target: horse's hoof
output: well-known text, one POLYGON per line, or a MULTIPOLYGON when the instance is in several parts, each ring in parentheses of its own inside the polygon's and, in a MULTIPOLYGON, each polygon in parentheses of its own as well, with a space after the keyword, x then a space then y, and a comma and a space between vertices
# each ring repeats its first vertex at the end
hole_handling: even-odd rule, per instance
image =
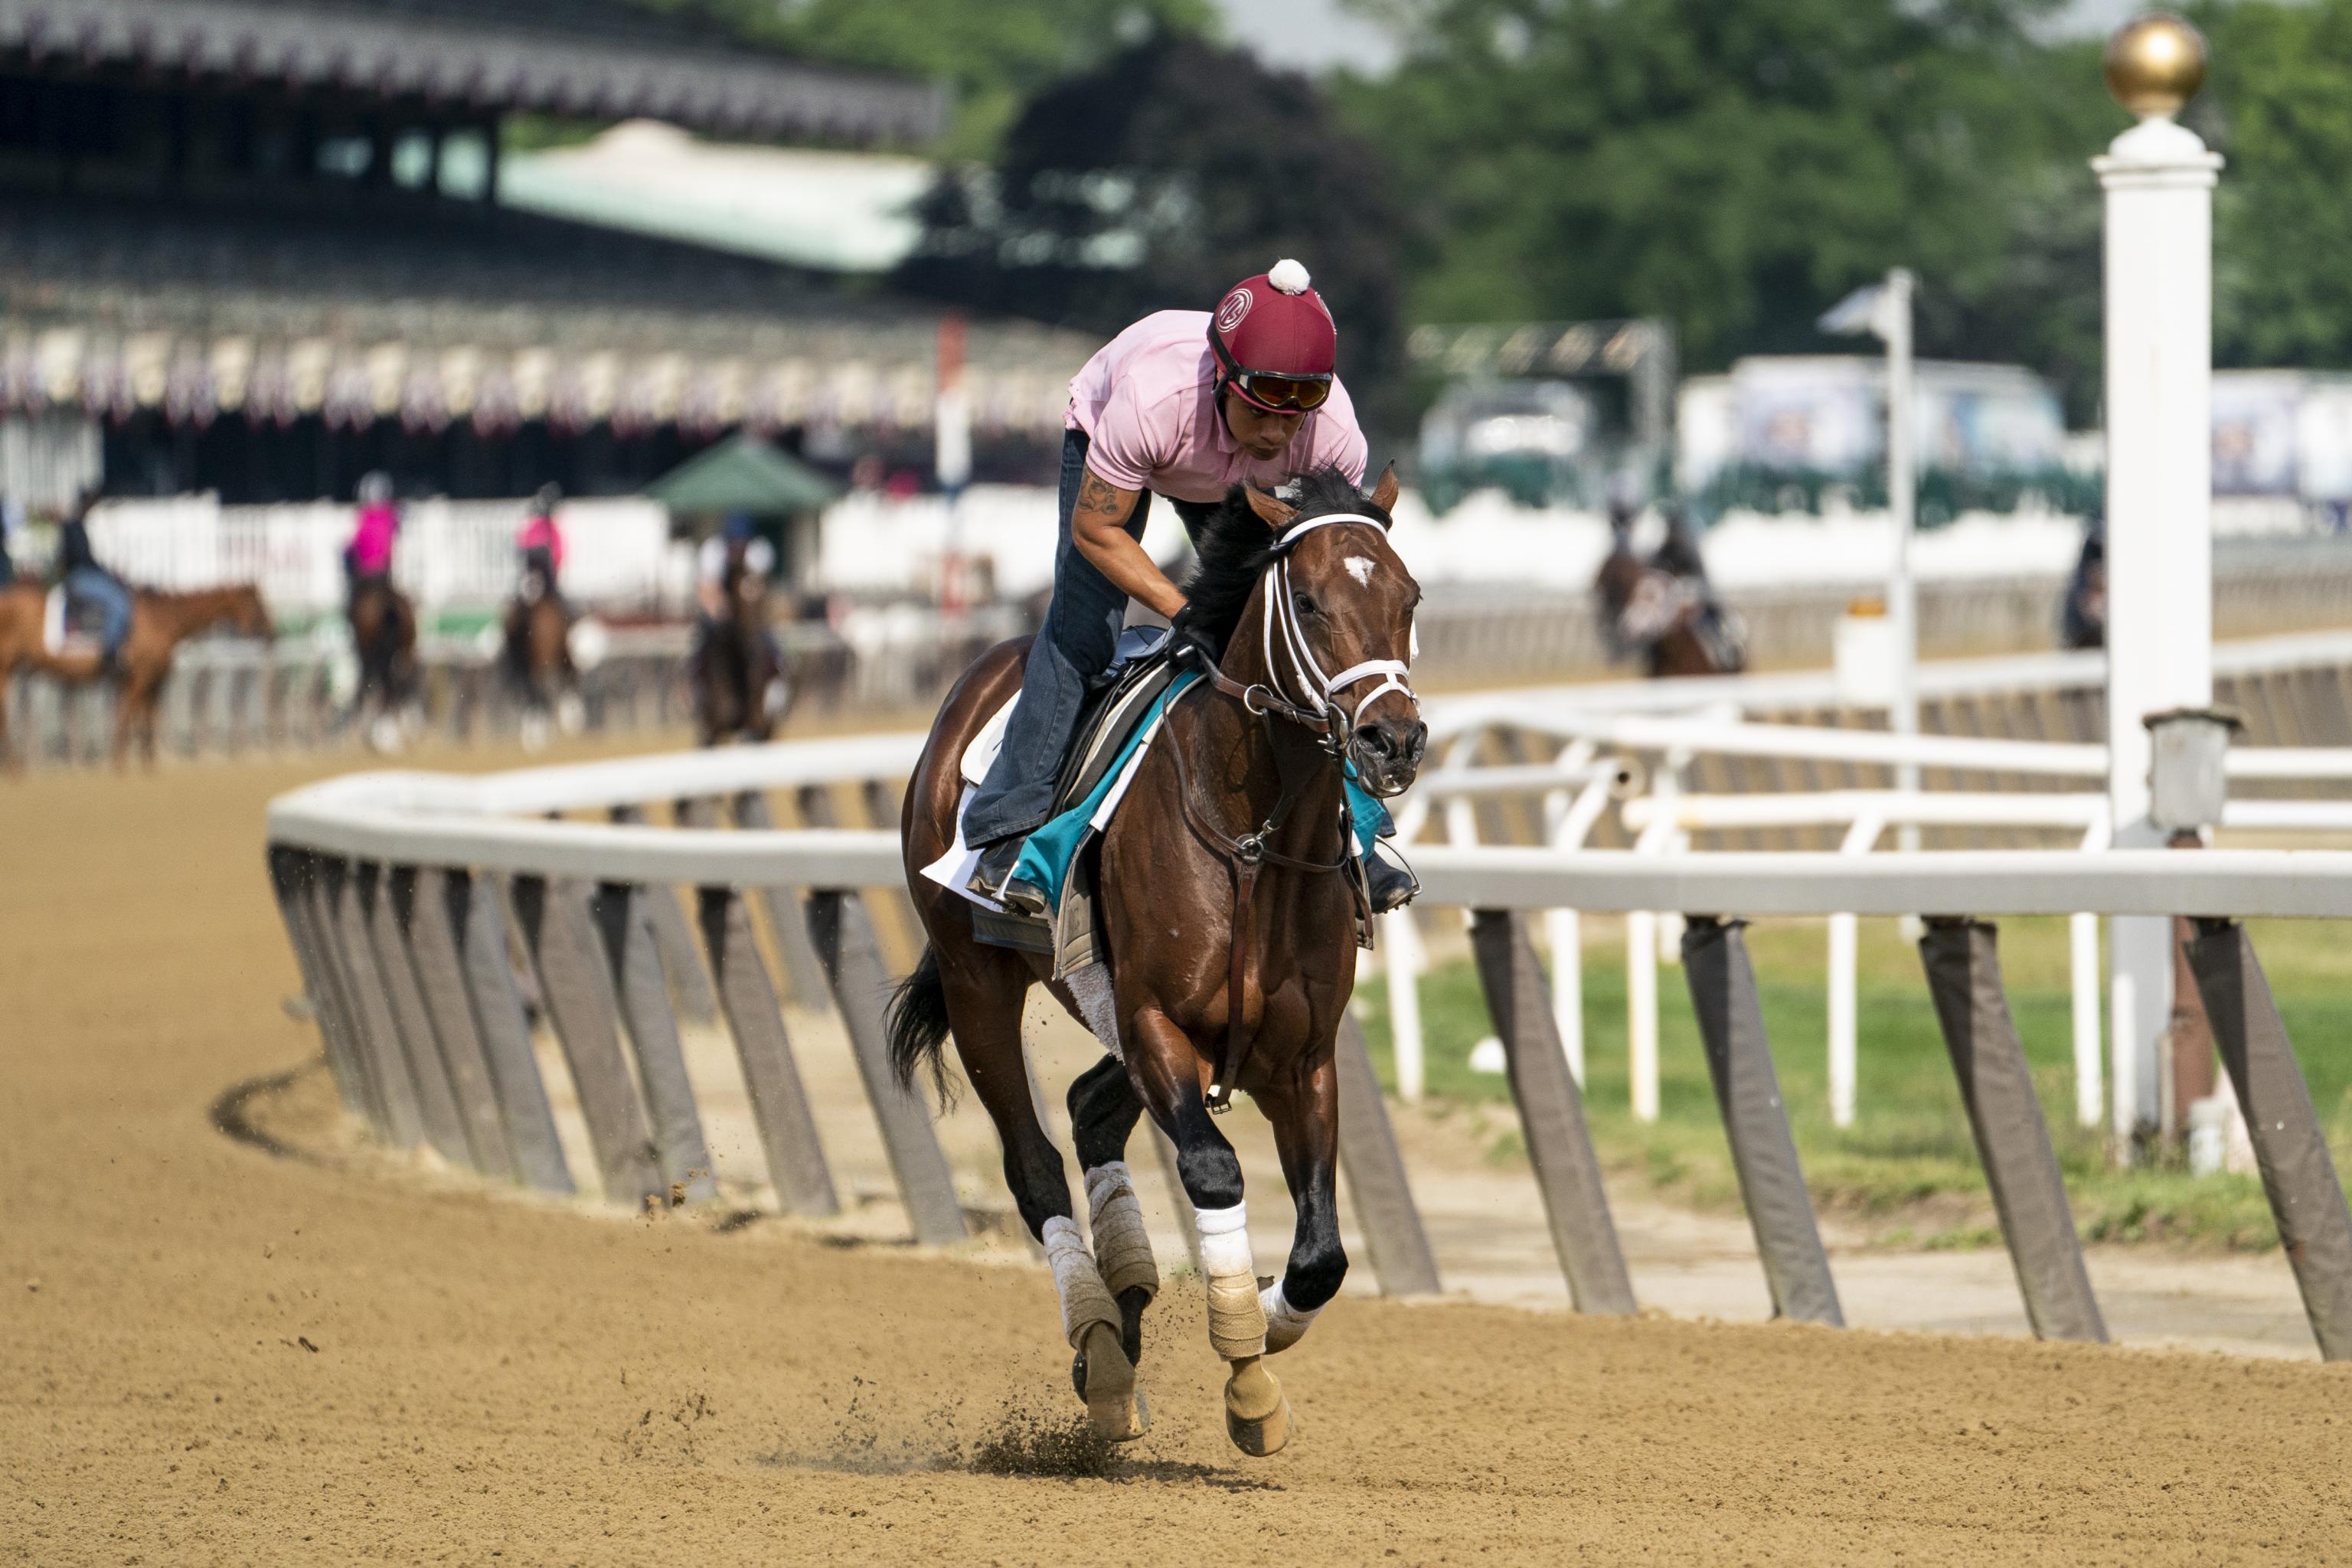
POLYGON ((1293 1423, 1290 1408, 1276 1379, 1265 1370, 1257 1357, 1236 1362, 1223 1394, 1228 1436, 1237 1448, 1253 1457, 1268 1457, 1281 1451, 1291 1438, 1293 1423))
POLYGON ((1090 1426, 1096 1436, 1111 1441, 1127 1441, 1142 1436, 1149 1426, 1148 1407, 1137 1383, 1135 1370, 1119 1345, 1118 1331, 1111 1324, 1097 1323, 1088 1329, 1084 1348, 1074 1362, 1074 1379, 1087 1407, 1090 1426))

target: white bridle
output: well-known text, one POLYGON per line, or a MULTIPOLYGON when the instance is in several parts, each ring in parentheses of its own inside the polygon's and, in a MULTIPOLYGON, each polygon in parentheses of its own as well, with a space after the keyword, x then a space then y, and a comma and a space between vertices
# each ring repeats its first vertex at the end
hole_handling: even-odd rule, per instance
POLYGON ((1417 706, 1417 699, 1409 683, 1409 664, 1397 659, 1368 659, 1327 677, 1299 626, 1289 577, 1289 551, 1298 539, 1319 527, 1360 523, 1385 531, 1377 519, 1360 513, 1330 513, 1296 522, 1277 539, 1265 613, 1261 618, 1264 659, 1277 696, 1319 709, 1332 723, 1331 745, 1337 750, 1355 730, 1358 717, 1387 691, 1394 690, 1417 706), (1379 681, 1349 710, 1338 699, 1341 690, 1376 676, 1379 681), (1277 626, 1287 668, 1275 657, 1277 626), (1297 682, 1293 691, 1282 690, 1286 679, 1297 682))

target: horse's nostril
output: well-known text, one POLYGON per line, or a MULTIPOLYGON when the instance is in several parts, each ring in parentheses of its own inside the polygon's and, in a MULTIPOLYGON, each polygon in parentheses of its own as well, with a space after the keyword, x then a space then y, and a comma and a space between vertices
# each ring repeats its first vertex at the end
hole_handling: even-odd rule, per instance
POLYGON ((1407 760, 1417 763, 1424 754, 1429 729, 1424 722, 1414 721, 1411 726, 1404 752, 1407 760))
POLYGON ((1366 724, 1356 731, 1356 742, 1361 747, 1382 757, 1390 757, 1395 754, 1394 742, 1384 727, 1377 724, 1366 724))

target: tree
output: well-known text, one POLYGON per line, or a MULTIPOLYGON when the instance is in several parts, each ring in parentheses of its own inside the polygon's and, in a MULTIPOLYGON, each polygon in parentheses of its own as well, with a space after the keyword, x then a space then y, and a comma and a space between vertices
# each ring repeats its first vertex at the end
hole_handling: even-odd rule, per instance
POLYGON ((1204 34, 1214 30, 1218 13, 1207 0, 636 0, 655 8, 711 16, 746 37, 780 46, 828 63, 899 72, 947 83, 955 96, 954 123, 940 152, 953 158, 988 158, 1022 104, 1049 83, 1098 65, 1111 54, 1150 33, 1204 34))
POLYGON ((1155 36, 1035 96, 1011 128, 992 168, 948 173, 925 204, 926 238, 897 279, 905 287, 946 300, 1110 334, 1156 309, 1210 309, 1229 285, 1292 255, 1307 264, 1341 328, 1341 370, 1367 418, 1395 433, 1403 420, 1393 375, 1402 357, 1398 261, 1415 243, 1394 196, 1395 178, 1367 142, 1341 129, 1307 80, 1266 70, 1251 57, 1192 37, 1155 36))
POLYGON ((1351 85, 1341 96, 1351 119, 1390 155, 1423 226, 1443 237, 1433 264, 1412 278, 1414 318, 1443 321, 1662 316, 1676 323, 1686 366, 1714 369, 1744 353, 1826 348, 1811 323, 1843 290, 1899 263, 1923 275, 1922 349, 1931 353, 2020 359, 2075 377, 2077 401, 2095 389, 2080 341, 2084 288, 2096 322, 2096 189, 2084 163, 2121 122, 2080 51, 2043 48, 2024 26, 2047 6, 2032 0, 1414 0, 1387 8, 1407 28, 1408 58, 1390 82, 1351 85))
POLYGON ((2215 349, 2218 362, 2233 365, 2352 367, 2352 195, 2344 175, 2352 165, 2352 0, 2319 0, 2307 5, 2247 4, 2206 11, 2199 16, 2212 44, 2212 80, 2207 94, 2192 108, 2197 126, 2227 159, 2215 206, 2215 349))

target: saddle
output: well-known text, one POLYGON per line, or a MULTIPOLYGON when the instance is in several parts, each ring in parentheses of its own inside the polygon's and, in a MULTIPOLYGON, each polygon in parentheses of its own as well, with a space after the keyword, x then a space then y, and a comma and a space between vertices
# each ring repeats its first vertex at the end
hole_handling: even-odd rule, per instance
POLYGON ((1178 672, 1163 637, 1153 645, 1131 657, 1116 660, 1081 710, 1077 742, 1058 774, 1051 815, 1059 815, 1092 792, 1178 672))
POLYGON ((100 650, 103 622, 103 607, 88 599, 72 594, 62 584, 50 588, 44 604, 43 643, 45 652, 51 658, 97 654, 100 650))
MULTIPOLYGON (((1081 713, 1076 742, 1057 773, 1049 823, 1068 814, 1105 786, 1113 769, 1129 761, 1139 732, 1159 712, 1160 702, 1180 673, 1163 637, 1137 637, 1138 627, 1122 639, 1122 655, 1093 689, 1081 713)), ((1057 978, 1093 961, 1098 947, 1094 917, 1095 835, 1087 834, 1073 849, 1054 918, 1047 920, 973 904, 974 937, 982 942, 1054 957, 1057 978)), ((965 753, 962 776, 974 787, 984 778, 1014 704, 1009 700, 976 736, 965 753)))

